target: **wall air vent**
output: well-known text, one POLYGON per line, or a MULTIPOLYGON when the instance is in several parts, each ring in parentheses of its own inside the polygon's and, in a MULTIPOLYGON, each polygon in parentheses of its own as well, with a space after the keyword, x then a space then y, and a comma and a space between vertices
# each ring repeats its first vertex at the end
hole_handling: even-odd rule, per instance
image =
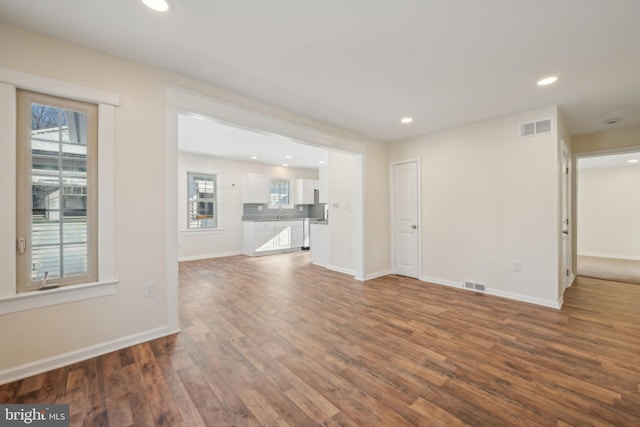
POLYGON ((473 282, 469 281, 464 281, 463 286, 464 289, 467 289, 481 292, 485 292, 486 288, 486 285, 482 283, 473 282))
POLYGON ((524 123, 520 125, 520 136, 523 137, 530 136, 552 132, 552 119, 545 119, 539 121, 524 123))

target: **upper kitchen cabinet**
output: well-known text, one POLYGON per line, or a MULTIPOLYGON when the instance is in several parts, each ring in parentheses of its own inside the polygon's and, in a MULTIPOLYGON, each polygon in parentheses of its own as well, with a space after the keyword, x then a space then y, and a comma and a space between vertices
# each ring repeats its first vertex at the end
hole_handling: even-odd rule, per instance
POLYGON ((309 179, 296 179, 294 183, 294 193, 293 200, 295 205, 310 205, 314 204, 314 196, 315 180, 309 179))
POLYGON ((269 203, 270 197, 270 179, 268 176, 260 174, 254 174, 253 173, 245 175, 244 180, 243 203, 264 204, 269 203))
POLYGON ((329 203, 328 184, 328 170, 326 166, 324 166, 319 168, 319 181, 318 186, 319 190, 318 199, 319 197, 318 203, 329 203))

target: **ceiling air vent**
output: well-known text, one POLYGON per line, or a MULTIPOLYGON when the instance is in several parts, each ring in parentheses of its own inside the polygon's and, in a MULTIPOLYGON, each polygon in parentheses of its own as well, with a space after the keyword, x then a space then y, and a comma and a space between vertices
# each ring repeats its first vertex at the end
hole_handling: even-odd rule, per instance
POLYGON ((544 120, 536 121, 534 122, 524 123, 520 125, 520 136, 523 137, 530 136, 552 132, 552 123, 551 119, 546 119, 544 120))
POLYGON ((525 123, 520 125, 520 135, 521 137, 534 135, 535 133, 535 122, 530 122, 532 123, 525 123))

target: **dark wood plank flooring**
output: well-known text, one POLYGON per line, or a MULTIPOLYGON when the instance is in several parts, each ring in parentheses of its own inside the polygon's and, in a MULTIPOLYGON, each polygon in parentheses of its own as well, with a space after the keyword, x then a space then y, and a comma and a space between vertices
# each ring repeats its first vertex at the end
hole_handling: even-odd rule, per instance
POLYGON ((310 264, 307 252, 256 258, 236 257, 181 263, 180 268, 180 297, 181 333, 1 386, 0 403, 70 403, 72 425, 151 426, 338 426, 459 426, 640 426, 640 286, 580 277, 566 293, 564 307, 560 311, 390 275, 364 283, 310 264))

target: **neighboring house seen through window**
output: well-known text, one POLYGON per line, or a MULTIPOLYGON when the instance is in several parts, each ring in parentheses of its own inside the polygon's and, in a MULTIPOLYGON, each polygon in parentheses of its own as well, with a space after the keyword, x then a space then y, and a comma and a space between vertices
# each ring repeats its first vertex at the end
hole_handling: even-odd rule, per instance
POLYGON ((97 105, 91 104, 25 91, 18 91, 17 118, 17 169, 18 173, 17 210, 17 291, 22 292, 57 286, 93 282, 97 280, 97 105))
POLYGON ((188 213, 188 229, 209 229, 217 227, 217 185, 216 175, 188 173, 187 205, 188 213))

